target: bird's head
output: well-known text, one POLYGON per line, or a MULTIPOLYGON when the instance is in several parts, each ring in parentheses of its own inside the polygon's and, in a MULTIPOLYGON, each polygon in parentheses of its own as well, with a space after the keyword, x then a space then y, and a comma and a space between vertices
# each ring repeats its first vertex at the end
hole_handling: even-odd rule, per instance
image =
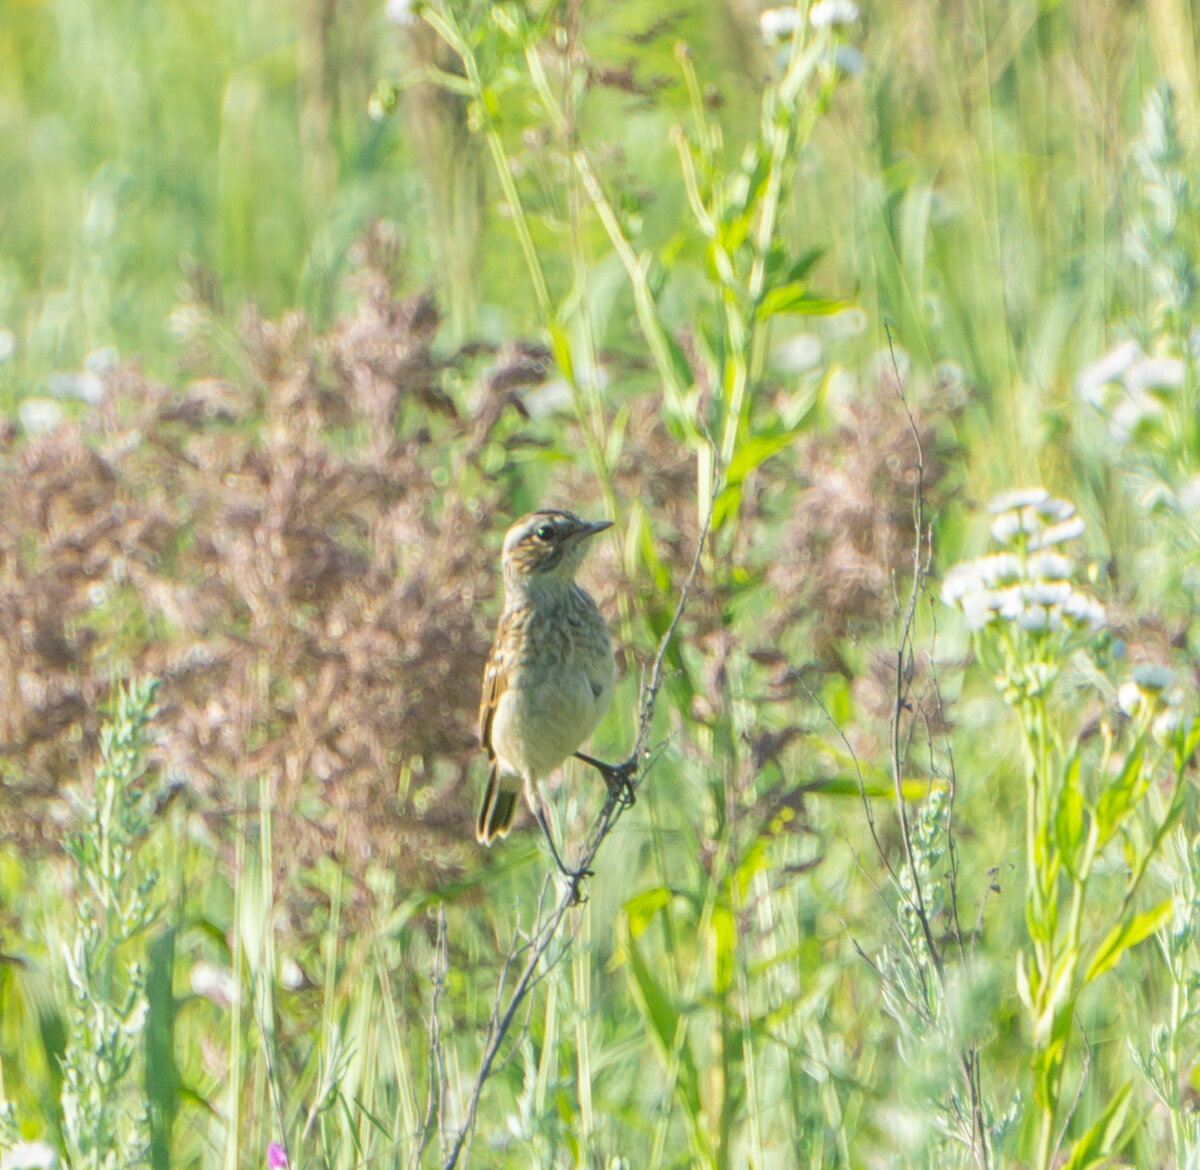
POLYGON ((574 581, 575 574, 583 559, 591 537, 611 526, 611 521, 588 522, 570 512, 546 509, 529 513, 516 522, 507 532, 503 547, 503 564, 506 586, 521 592, 541 587, 568 586, 574 581))

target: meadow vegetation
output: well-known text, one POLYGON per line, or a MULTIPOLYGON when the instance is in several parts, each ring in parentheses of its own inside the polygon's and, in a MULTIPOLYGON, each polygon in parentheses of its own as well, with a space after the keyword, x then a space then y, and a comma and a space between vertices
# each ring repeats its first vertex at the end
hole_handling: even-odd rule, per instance
POLYGON ((1200 818, 1196 795, 1200 565, 1200 110, 1194 17, 1184 2, 818 4, 766 10, 744 3, 231 2, 6 4, 0 31, 0 339, 0 1167, 639 1167, 1194 1167, 1200 1157, 1200 818), (619 644, 617 693, 593 751, 638 765, 631 807, 575 765, 549 791, 557 833, 594 874, 565 887, 529 821, 488 852, 471 832, 485 766, 475 738, 479 682, 499 604, 498 543, 511 519, 542 503, 615 520, 582 572, 619 644))

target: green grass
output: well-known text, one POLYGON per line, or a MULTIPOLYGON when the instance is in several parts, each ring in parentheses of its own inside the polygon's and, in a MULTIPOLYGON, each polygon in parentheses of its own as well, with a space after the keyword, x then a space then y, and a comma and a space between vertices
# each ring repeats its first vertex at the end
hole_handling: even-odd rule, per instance
MULTIPOLYGON (((1187 74, 1194 30, 1180 8, 1078 3, 872 6, 858 23, 763 46, 755 12, 736 5, 431 5, 424 20, 396 26, 367 4, 0 3, 0 324, 16 341, 0 368, 0 400, 11 412, 104 345, 181 388, 193 373, 227 376, 259 404, 232 425, 261 449, 275 501, 286 498, 286 468, 331 452, 363 476, 409 451, 412 477, 394 523, 426 535, 477 507, 491 550, 507 517, 548 498, 616 518, 615 536, 591 567, 627 667, 595 751, 617 759, 635 736, 639 678, 672 614, 710 498, 717 500, 698 593, 671 650, 653 727, 664 750, 599 854, 585 904, 567 911, 482 1095, 465 1165, 526 1167, 1049 1166, 1058 1143, 1072 1166, 1185 1167, 1200 1143, 1191 1111, 1198 825, 1185 721, 1178 758, 1152 750, 1159 707, 1121 712, 1117 691, 1137 665, 1170 662, 1180 685, 1169 702, 1190 717, 1196 703, 1195 358, 1187 355, 1194 288, 1167 290, 1163 273, 1198 261, 1194 97, 1180 90, 1178 147, 1161 173, 1131 166, 1150 92, 1187 74), (971 638, 937 595, 936 575, 986 547, 990 495, 1036 483, 1075 503, 1087 523, 1076 575, 1109 606, 1108 632, 1056 650, 1054 693, 1034 695, 1022 670, 1047 649, 971 638), (337 356, 359 236, 379 217, 397 225, 405 289, 433 291, 445 318, 431 352, 457 361, 437 378, 461 422, 405 396, 390 450, 337 356), (1076 392, 1077 375, 1126 333, 1184 364, 1179 387, 1152 390, 1159 408, 1123 439, 1076 392), (526 419, 507 409, 482 439, 473 430, 493 355, 455 353, 472 340, 543 344, 567 405, 526 419), (210 287, 207 358, 166 330, 186 276, 210 287), (246 302, 273 319, 303 308, 321 344, 247 340, 233 323, 246 302), (923 443, 929 579, 914 570, 909 408, 923 443), (1077 961, 1053 1004, 1045 981, 1021 997, 1016 959, 1077 961), (299 369, 345 398, 335 425, 297 391, 299 369), (822 354, 807 372, 781 366, 780 344, 811 332, 822 354), (1079 844, 1104 809, 1113 839, 1082 865, 1079 844), (836 42, 862 52, 862 74, 837 76, 827 65, 836 42), (1177 232, 1154 225, 1158 181, 1173 189, 1177 232), (1129 927, 1108 969, 1093 959, 1119 914, 1129 927), (1123 785, 1137 794, 1119 814, 1104 804, 1123 785), (1127 244, 1139 229, 1150 241, 1139 263, 1127 244), (1146 875, 1124 907, 1128 868, 1146 875)), ((0 1147, 41 1139, 74 1168, 93 1164, 71 1106, 89 1076, 126 1164, 204 1168, 266 1165, 270 1141, 286 1143, 292 1167, 442 1166, 463 1116, 490 1024, 555 893, 536 837, 519 833, 484 857, 467 837, 476 755, 465 739, 419 750, 384 742, 370 786, 342 793, 307 743, 294 776, 255 768, 264 748, 323 684, 320 670, 273 678, 264 649, 235 696, 212 695, 214 736, 239 719, 245 754, 207 789, 106 761, 105 782, 129 806, 127 871, 16 830, 0 865, 0 1147), (96 1065, 103 1012, 129 1012, 127 1069, 96 1065), (116 899, 132 897, 143 923, 113 928, 116 899), (70 947, 95 960, 72 992, 70 947), (362 830, 403 815, 401 838, 362 830)), ((223 539, 221 488, 134 579, 97 570, 108 594, 63 634, 89 637, 117 680, 216 637, 259 647, 320 626, 332 612, 318 596, 273 614, 245 600, 227 628, 204 630, 137 583, 185 574, 204 602, 192 541, 223 539)), ((200 439, 159 421, 122 506, 188 507, 200 439)), ((10 749, 0 773, 6 818, 26 799, 77 833, 92 813, 10 749)), ((58 554, 55 523, 32 519, 4 551, 2 587, 14 595, 58 554)), ((15 610, 4 695, 16 711, 39 666, 37 609, 15 610)), ((553 797, 566 840, 582 840, 602 794, 578 772, 553 797)), ((496 610, 469 563, 453 563, 446 589, 473 601, 463 637, 482 637, 496 610)), ((99 753, 83 718, 55 730, 87 794, 99 753)), ((349 510, 327 533, 341 551, 368 553, 384 520, 349 510)), ((102 426, 71 404, 98 449, 142 407, 130 396, 102 426)), ((166 680, 149 734, 184 717, 166 680)), ((2 457, 9 484, 24 477, 21 438, 2 457)), ((424 568, 399 539, 392 572, 424 568)))

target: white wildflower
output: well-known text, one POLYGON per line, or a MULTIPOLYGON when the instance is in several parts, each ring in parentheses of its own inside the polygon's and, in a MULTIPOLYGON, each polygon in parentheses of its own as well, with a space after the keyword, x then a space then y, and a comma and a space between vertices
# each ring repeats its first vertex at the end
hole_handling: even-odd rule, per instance
POLYGON ((281 986, 290 991, 294 991, 302 989, 308 985, 309 981, 302 967, 291 956, 285 956, 280 963, 280 980, 281 986))
POLYGON ((1034 487, 1026 489, 1018 489, 998 494, 989 501, 988 510, 994 514, 1020 508, 1039 505, 1051 498, 1048 491, 1042 487, 1034 487))
POLYGON ((1095 598, 1074 588, 1070 579, 1076 567, 1073 558, 1043 546, 1053 546, 1083 533, 1084 525, 1071 502, 1053 497, 1043 488, 1035 488, 1006 493, 992 501, 991 535, 1000 543, 1019 544, 1017 550, 996 552, 952 567, 944 577, 942 599, 962 610, 971 629, 978 629, 999 618, 1031 633, 1087 630, 1094 633, 1105 625, 1105 609, 1095 598))
POLYGON ((1024 586, 1023 591, 1024 598, 1028 603, 1045 606, 1060 606, 1070 597, 1073 591, 1069 583, 1062 581, 1038 581, 1024 586))
POLYGON ((1172 705, 1163 710, 1154 720, 1151 726, 1151 732, 1155 739, 1161 742, 1165 742, 1173 738, 1183 723, 1184 719, 1183 713, 1179 707, 1172 705))
POLYGON ((41 1141, 26 1142, 22 1141, 12 1145, 0 1161, 0 1170, 51 1170, 58 1165, 57 1153, 52 1147, 41 1141))
POLYGON ((1147 358, 1135 362, 1125 373, 1124 382, 1131 395, 1136 395, 1149 390, 1165 390, 1178 388, 1183 383, 1185 367, 1182 359, 1167 357, 1147 358))
POLYGON ((1049 498, 1036 505, 1032 505, 1032 509, 1039 518, 1052 522, 1059 522, 1069 518, 1075 514, 1075 507, 1068 501, 1057 498, 1049 498))
POLYGON ((1074 569, 1074 562, 1068 557, 1056 552, 1048 551, 1039 551, 1029 556, 1025 567, 1027 575, 1033 580, 1044 581, 1059 581, 1068 577, 1074 569))
POLYGON ((860 13, 858 5, 851 0, 818 0, 809 11, 809 21, 814 28, 822 28, 842 24, 855 23, 859 18, 860 13))
POLYGON ((94 374, 102 374, 117 367, 119 359, 118 349, 114 346, 110 345, 94 349, 85 356, 83 364, 84 369, 94 374))
POLYGON ((1062 614, 1057 608, 1050 608, 1040 605, 1033 605, 1024 609, 1017 618, 1019 626, 1028 632, 1051 632, 1060 629, 1062 625, 1062 614))
POLYGON ((1087 401, 1092 402, 1094 393, 1102 387, 1121 378, 1129 368, 1142 354, 1140 346, 1134 340, 1126 340, 1113 347, 1108 353, 1086 368, 1079 376, 1076 383, 1077 392, 1087 401))
POLYGON ((1127 442, 1146 422, 1160 418, 1163 413, 1163 406, 1158 400, 1141 391, 1125 396, 1111 411, 1109 419, 1109 431, 1112 437, 1119 442, 1127 442))
POLYGON ((955 565, 947 573, 944 579, 942 589, 942 598, 948 604, 958 606, 968 594, 980 592, 984 587, 984 583, 976 567, 977 562, 964 562, 955 565))
POLYGON ((795 335, 782 343, 775 349, 773 356, 775 366, 783 373, 801 373, 814 368, 820 364, 823 354, 820 338, 814 333, 806 332, 795 335))
POLYGON ((1078 515, 1054 525, 1030 536, 1028 544, 1030 549, 1038 549, 1072 540, 1082 535, 1085 529, 1084 521, 1078 515))
POLYGON ((1103 605, 1095 598, 1074 589, 1070 595, 1062 604, 1063 613, 1078 625, 1085 626, 1092 632, 1099 631, 1106 623, 1106 612, 1103 605))
POLYGON ((95 406, 102 401, 104 396, 104 383, 98 374, 89 370, 67 372, 57 371, 50 374, 47 381, 47 387, 51 395, 60 399, 76 399, 95 406))
POLYGON ((1182 506, 1180 499, 1167 483, 1157 480, 1149 483, 1138 498, 1139 505, 1149 513, 1159 513, 1167 511, 1175 511, 1182 506))
POLYGON ((1022 575, 1022 566, 1020 558, 1015 553, 995 553, 977 559, 973 564, 978 577, 989 587, 1011 584, 1019 580, 1022 575))
POLYGON ((1120 686, 1117 695, 1117 703, 1120 710, 1125 714, 1135 718, 1145 701, 1145 697, 1135 682, 1127 681, 1120 686))
POLYGON ((759 17, 760 33, 764 41, 769 44, 792 35, 801 25, 801 17, 797 8, 774 8, 763 11, 759 17))
POLYGON ((17 408, 17 415, 23 429, 27 434, 47 434, 55 430, 62 423, 64 416, 63 409, 59 403, 51 399, 41 398, 25 398, 20 401, 17 408))
POLYGON ((997 611, 1000 617, 1006 620, 1011 621, 1019 619, 1025 608, 1025 603, 1021 586, 1013 586, 999 591, 995 594, 997 611))
POLYGON ((1013 510, 1001 513, 993 518, 990 528, 991 537, 998 542, 1008 544, 1021 530, 1021 516, 1019 511, 1013 510))
POLYGON ((961 608, 968 628, 972 630, 981 629, 997 617, 997 594, 988 590, 979 590, 968 594, 961 600, 961 608))
POLYGON ((414 23, 416 19, 413 0, 386 0, 384 7, 384 16, 388 22, 397 25, 408 25, 414 23))
POLYGON ((1011 543, 1018 534, 1023 533, 1031 539, 1027 542, 1030 548, 1037 547, 1032 538, 1044 531, 1046 519, 1057 516, 1068 517, 1073 510, 1070 505, 1066 505, 1066 512, 1057 507, 1065 502, 1051 499, 1036 505, 1029 505, 998 514, 993 519, 990 529, 993 539, 1001 543, 1011 543))
POLYGON ((1200 475, 1196 475, 1186 481, 1181 487, 1178 493, 1178 500, 1181 507, 1186 511, 1193 512, 1200 510, 1200 475))
POLYGON ((939 389, 946 391, 961 391, 965 386, 966 380, 964 370, 960 364, 948 359, 942 361, 937 364, 934 371, 939 389))
POLYGON ((225 1008, 231 1007, 238 1000, 238 985, 233 973, 227 969, 207 960, 201 960, 192 965, 189 979, 192 992, 197 995, 208 999, 219 1006, 225 1008))

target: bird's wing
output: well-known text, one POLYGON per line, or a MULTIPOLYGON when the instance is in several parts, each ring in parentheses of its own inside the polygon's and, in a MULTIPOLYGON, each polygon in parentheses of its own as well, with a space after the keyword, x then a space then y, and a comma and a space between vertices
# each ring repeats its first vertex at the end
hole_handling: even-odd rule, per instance
POLYGON ((492 725, 496 709, 501 697, 508 688, 511 673, 512 657, 506 646, 512 645, 509 631, 510 621, 506 614, 501 620, 484 672, 479 720, 479 733, 480 745, 487 751, 489 758, 494 758, 491 740, 492 725))

